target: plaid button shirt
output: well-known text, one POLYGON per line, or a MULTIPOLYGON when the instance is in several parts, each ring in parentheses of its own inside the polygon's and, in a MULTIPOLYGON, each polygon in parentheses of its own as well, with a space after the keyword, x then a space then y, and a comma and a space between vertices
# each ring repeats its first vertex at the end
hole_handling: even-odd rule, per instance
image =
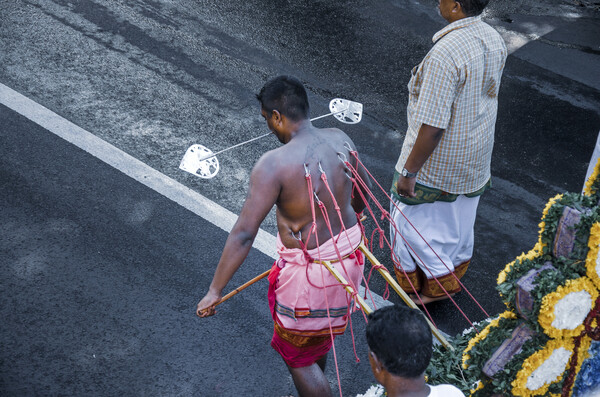
POLYGON ((470 193, 482 188, 491 177, 490 167, 498 102, 497 98, 502 73, 507 55, 507 49, 501 36, 491 27, 476 16, 461 19, 450 24, 433 36, 434 46, 419 65, 412 69, 412 76, 408 85, 409 101, 407 109, 408 129, 396 168, 400 173, 413 147, 421 125, 425 124, 445 130, 438 146, 418 173, 416 182, 454 194, 470 193))

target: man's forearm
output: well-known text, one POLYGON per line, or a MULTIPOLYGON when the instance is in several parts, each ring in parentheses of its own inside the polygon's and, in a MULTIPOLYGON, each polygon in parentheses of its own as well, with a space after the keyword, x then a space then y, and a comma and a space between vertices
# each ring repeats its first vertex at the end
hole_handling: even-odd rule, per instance
POLYGON ((407 160, 404 165, 404 168, 408 171, 412 173, 418 172, 429 158, 439 143, 445 130, 424 124, 422 124, 415 143, 411 152, 407 160))
POLYGON ((241 265, 247 256, 254 240, 254 236, 248 233, 232 231, 227 240, 210 286, 210 290, 220 295, 227 284, 241 265))

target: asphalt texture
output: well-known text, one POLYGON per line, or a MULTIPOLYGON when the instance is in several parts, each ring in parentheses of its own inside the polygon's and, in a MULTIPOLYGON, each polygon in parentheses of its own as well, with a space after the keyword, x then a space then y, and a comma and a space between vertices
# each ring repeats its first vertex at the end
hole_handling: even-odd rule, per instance
MULTIPOLYGON (((392 0, 370 3, 355 1, 218 1, 0 0, 0 81, 133 156, 236 213, 241 209, 251 168, 261 154, 279 145, 272 136, 219 156, 222 171, 213 179, 201 180, 176 168, 187 147, 198 142, 216 151, 266 132, 254 95, 268 78, 284 73, 298 76, 308 86, 312 117, 327 113, 329 100, 337 96, 364 103, 365 112, 360 125, 344 126, 329 118, 314 122, 317 126, 342 128, 354 139, 364 163, 387 190, 406 129, 407 85, 411 70, 431 48, 431 36, 446 24, 436 12, 436 0, 392 0)), ((247 291, 205 324, 193 316, 193 308, 208 285, 226 237, 225 233, 15 114, 2 107, 0 129, 2 300, 1 394, 182 395, 282 395, 295 392, 280 358, 267 346, 272 330, 262 288, 247 291)), ((598 5, 588 1, 521 1, 491 2, 483 18, 502 33, 510 52, 501 84, 492 171, 494 187, 481 198, 476 224, 474 257, 463 283, 491 316, 504 308, 494 288, 498 271, 537 241, 537 226, 545 201, 559 192, 580 190, 600 125, 600 22, 598 5)), ((372 381, 366 361, 354 364, 350 338, 340 341, 344 394, 363 392, 372 381)), ((448 301, 428 305, 437 325, 450 335, 459 332, 469 324, 448 301)), ((230 285, 237 285, 263 271, 271 260, 255 250, 230 285)), ((463 292, 455 298, 472 321, 486 317, 463 292)), ((275 220, 272 212, 262 227, 275 234, 275 220)), ((381 295, 384 282, 375 277, 370 286, 381 295)), ((358 342, 363 320, 355 316, 358 342)), ((375 252, 385 264, 387 252, 375 252)), ((327 376, 335 386, 335 372, 327 376)))
MULTIPOLYGON (((207 288, 214 270, 214 262, 208 258, 218 258, 226 237, 225 232, 10 110, 0 105, 0 123, 3 127, 0 187, 2 191, 0 219, 3 230, 0 246, 3 264, 0 277, 2 326, 0 330, 2 345, 0 389, 5 396, 58 395, 162 395, 288 395, 295 389, 281 358, 269 347, 273 327, 266 299, 266 283, 262 283, 224 304, 214 318, 199 320, 195 315, 195 305, 200 294, 207 288)), ((358 365, 349 357, 351 341, 346 337, 339 340, 347 346, 338 352, 345 360, 342 373, 346 391, 353 393, 363 391, 369 386, 368 365, 358 365)), ((254 250, 232 283, 239 284, 254 276, 253 269, 269 267, 273 260, 254 250)), ((359 351, 366 361, 365 345, 362 341, 359 351)), ((365 333, 359 322, 356 332, 365 333)))

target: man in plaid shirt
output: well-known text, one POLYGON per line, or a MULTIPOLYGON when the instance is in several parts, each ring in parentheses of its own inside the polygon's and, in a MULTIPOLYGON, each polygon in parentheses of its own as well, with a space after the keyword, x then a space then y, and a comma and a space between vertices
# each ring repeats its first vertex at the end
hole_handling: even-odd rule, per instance
POLYGON ((420 64, 413 69, 409 85, 409 101, 407 109, 408 129, 396 167, 392 189, 393 200, 391 212, 401 237, 392 230, 396 260, 395 272, 400 283, 407 292, 419 292, 424 303, 445 298, 461 290, 458 280, 465 274, 473 252, 473 230, 479 197, 490 184, 490 170, 500 82, 507 54, 505 43, 498 33, 481 19, 481 14, 489 0, 440 0, 439 12, 450 24, 434 35, 433 40, 435 44, 420 64))

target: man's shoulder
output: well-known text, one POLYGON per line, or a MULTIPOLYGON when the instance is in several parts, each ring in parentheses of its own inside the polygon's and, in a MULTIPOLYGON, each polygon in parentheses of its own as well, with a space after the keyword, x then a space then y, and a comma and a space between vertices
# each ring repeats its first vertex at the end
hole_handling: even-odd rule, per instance
POLYGON ((494 27, 487 23, 482 21, 478 24, 478 28, 485 33, 485 39, 488 44, 493 44, 500 47, 506 47, 504 40, 499 32, 494 27))
POLYGON ((266 152, 258 159, 253 168, 253 173, 262 173, 267 172, 274 177, 285 172, 288 168, 302 165, 302 161, 298 155, 299 154, 297 150, 295 150, 294 145, 286 144, 266 152))
POLYGON ((447 42, 438 41, 431 49, 422 61, 423 70, 435 71, 436 70, 444 70, 454 74, 459 62, 457 58, 457 54, 460 50, 460 46, 457 46, 455 42, 445 41, 447 42))
POLYGON ((327 134, 340 135, 347 136, 345 132, 338 128, 332 127, 328 128, 316 128, 319 132, 320 133, 327 134))
POLYGON ((452 30, 443 35, 435 44, 441 44, 440 48, 451 48, 472 40, 480 40, 483 38, 484 40, 503 41, 502 37, 498 31, 492 26, 480 19, 471 24, 461 28, 452 30))
POLYGON ((448 60, 453 58, 461 48, 461 36, 455 31, 451 31, 438 40, 435 44, 430 50, 425 59, 432 61, 436 61, 442 63, 440 64, 445 64, 448 60))
POLYGON ((438 40, 433 47, 431 53, 438 55, 442 55, 445 57, 451 57, 455 55, 459 52, 465 49, 465 45, 476 36, 472 30, 467 27, 453 30, 447 33, 438 40))
POLYGON ((347 142, 352 144, 350 137, 342 130, 338 128, 320 128, 319 131, 321 138, 332 141, 332 143, 335 143, 343 145, 347 142))
POLYGON ((473 55, 481 52, 498 51, 505 51, 506 47, 502 36, 490 25, 482 21, 477 22, 464 28, 454 30, 447 33, 438 40, 429 52, 428 57, 444 64, 447 64, 448 60, 452 59, 458 65, 462 64, 466 59, 470 59, 473 55))
POLYGON ((254 165, 252 169, 252 173, 256 174, 261 172, 274 170, 279 159, 281 156, 280 152, 281 147, 266 152, 261 155, 254 165))

